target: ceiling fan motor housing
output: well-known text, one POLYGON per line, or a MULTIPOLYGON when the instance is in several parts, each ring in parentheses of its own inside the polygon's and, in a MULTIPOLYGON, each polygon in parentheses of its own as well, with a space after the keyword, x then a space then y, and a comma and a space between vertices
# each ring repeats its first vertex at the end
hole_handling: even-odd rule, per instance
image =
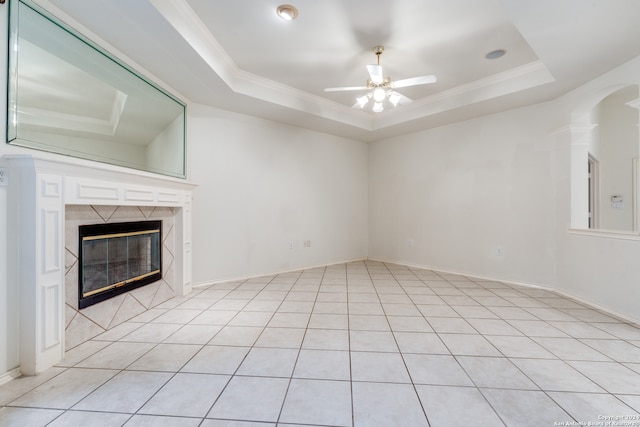
POLYGON ((379 87, 390 87, 391 81, 390 77, 386 76, 385 76, 382 83, 378 84, 373 83, 370 78, 366 80, 367 88, 371 89, 379 87))

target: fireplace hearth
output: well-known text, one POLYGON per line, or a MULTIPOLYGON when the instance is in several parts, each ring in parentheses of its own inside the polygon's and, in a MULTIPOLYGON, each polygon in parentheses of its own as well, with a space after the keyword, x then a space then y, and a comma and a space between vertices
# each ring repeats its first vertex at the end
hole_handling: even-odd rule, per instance
POLYGON ((162 221, 129 222, 85 225, 79 226, 79 280, 78 307, 81 309, 161 279, 162 275, 162 221))

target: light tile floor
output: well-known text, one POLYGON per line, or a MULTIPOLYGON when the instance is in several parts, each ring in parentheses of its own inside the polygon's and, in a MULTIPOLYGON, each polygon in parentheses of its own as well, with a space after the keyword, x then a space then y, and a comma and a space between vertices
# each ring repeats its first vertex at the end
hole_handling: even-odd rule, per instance
POLYGON ((640 426, 640 328, 553 292, 368 260, 199 288, 185 298, 172 300, 69 351, 64 362, 38 376, 20 378, 0 387, 0 426, 201 426, 205 427, 292 426, 558 426, 614 421, 611 425, 640 426))

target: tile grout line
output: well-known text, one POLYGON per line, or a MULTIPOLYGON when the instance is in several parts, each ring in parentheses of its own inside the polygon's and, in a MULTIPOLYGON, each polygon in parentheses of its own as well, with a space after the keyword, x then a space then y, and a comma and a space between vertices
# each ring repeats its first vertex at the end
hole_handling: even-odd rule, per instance
MULTIPOLYGON (((475 302, 479 308, 481 307, 497 316, 497 318, 492 320, 498 320, 509 325, 522 335, 504 334, 496 334, 488 332, 485 327, 479 329, 478 325, 482 322, 471 322, 470 320, 478 319, 479 320, 484 320, 487 318, 478 317, 474 317, 474 315, 465 315, 459 311, 463 305, 458 306, 454 305, 451 305, 451 299, 448 301, 443 298, 443 305, 454 311, 457 315, 457 318, 463 319, 469 325, 471 329, 475 331, 474 335, 484 338, 493 348, 495 348, 500 356, 493 356, 469 355, 469 357, 475 357, 479 358, 484 357, 492 357, 504 360, 508 360, 511 365, 526 378, 534 384, 537 388, 537 390, 532 390, 509 387, 479 387, 473 379, 460 363, 457 357, 463 357, 463 355, 457 355, 452 352, 450 348, 440 337, 440 333, 433 328, 424 311, 418 308, 418 304, 411 297, 418 294, 410 294, 408 289, 413 286, 405 286, 403 282, 412 282, 413 280, 406 279, 404 274, 400 268, 397 269, 391 268, 385 263, 380 264, 391 277, 401 292, 395 293, 396 292, 386 292, 380 293, 381 289, 388 286, 384 282, 392 279, 386 278, 374 278, 373 275, 379 269, 375 268, 372 271, 372 265, 367 265, 365 260, 363 263, 363 272, 366 268, 367 275, 372 287, 374 293, 371 295, 375 295, 382 309, 382 316, 384 316, 385 320, 395 344, 398 354, 402 357, 404 368, 409 376, 409 379, 418 398, 424 416, 427 417, 427 422, 430 422, 427 415, 427 411, 417 391, 417 385, 423 385, 421 384, 416 384, 410 372, 404 354, 414 354, 411 352, 403 352, 399 345, 397 333, 401 332, 401 330, 393 327, 391 323, 392 318, 399 317, 407 317, 400 314, 393 314, 397 311, 390 312, 389 309, 395 309, 395 307, 386 307, 385 304, 402 304, 398 302, 394 302, 394 298, 393 295, 402 295, 409 298, 411 302, 410 306, 418 310, 421 316, 415 316, 424 319, 433 331, 434 336, 438 338, 440 342, 449 353, 449 356, 453 357, 456 361, 458 366, 466 375, 474 386, 465 386, 447 385, 433 384, 433 386, 468 388, 472 388, 479 391, 485 401, 497 416, 502 419, 497 409, 490 402, 485 391, 494 390, 508 390, 520 392, 538 392, 542 391, 544 395, 548 399, 558 408, 563 412, 567 414, 571 419, 575 419, 564 406, 559 403, 560 401, 556 400, 550 393, 579 393, 585 395, 598 395, 596 396, 605 395, 614 398, 618 402, 619 402, 626 407, 634 409, 629 405, 617 396, 630 393, 617 393, 618 395, 603 386, 596 379, 592 379, 588 374, 572 366, 570 362, 581 362, 595 364, 599 363, 612 365, 618 367, 622 367, 631 374, 640 374, 628 366, 631 362, 623 362, 618 358, 613 359, 605 354, 603 351, 607 347, 602 347, 603 350, 599 350, 597 346, 593 346, 600 341, 605 342, 618 343, 633 346, 633 348, 638 348, 637 342, 640 342, 640 336, 638 340, 634 340, 631 338, 621 338, 609 331, 623 331, 622 326, 625 325, 636 326, 627 322, 618 321, 616 322, 611 322, 611 324, 622 325, 618 329, 611 327, 607 329, 604 329, 604 324, 609 322, 603 322, 584 320, 578 317, 572 316, 574 320, 555 320, 541 317, 542 312, 538 312, 535 315, 536 310, 532 313, 526 308, 533 308, 531 307, 522 307, 508 300, 496 292, 497 289, 503 289, 501 288, 488 288, 479 283, 475 283, 472 279, 467 279, 472 283, 483 289, 486 289, 497 297, 504 299, 513 305, 534 317, 536 322, 541 322, 545 325, 551 328, 558 329, 551 322, 557 323, 558 322, 565 322, 567 327, 574 327, 569 323, 575 323, 577 328, 585 325, 596 329, 611 336, 611 338, 577 338, 583 335, 582 333, 569 332, 565 332, 559 329, 557 330, 563 333, 564 337, 562 339, 572 340, 574 342, 578 342, 586 346, 590 349, 608 359, 610 361, 586 360, 577 360, 573 358, 565 356, 566 357, 561 357, 553 351, 547 349, 545 344, 540 343, 534 338, 554 338, 552 337, 548 337, 532 335, 525 333, 517 327, 511 324, 510 320, 518 320, 506 318, 496 312, 492 309, 502 307, 497 305, 495 307, 490 305, 485 305, 490 300, 479 298, 479 295, 466 294, 465 289, 469 290, 474 288, 461 285, 459 287, 455 285, 456 280, 450 281, 452 278, 448 276, 439 276, 436 272, 432 272, 442 279, 442 281, 447 283, 475 302), (580 391, 575 392, 560 390, 556 390, 552 387, 542 387, 521 369, 514 361, 519 359, 548 360, 559 361, 570 368, 576 371, 581 378, 587 379, 600 387, 604 392, 588 391, 590 392, 580 391), (499 337, 524 337, 536 345, 548 352, 552 357, 552 358, 541 356, 542 357, 522 356, 517 356, 507 357, 504 352, 495 346, 492 341, 489 340, 488 337, 494 337, 499 337), (375 281, 379 281, 379 286, 376 285, 375 281), (480 332, 485 329, 485 333, 480 332), (380 297, 382 294, 383 298, 380 297), (389 295, 391 296, 384 296, 389 295)), ((30 387, 20 395, 12 397, 13 400, 1 406, 0 408, 6 407, 17 408, 25 408, 35 409, 41 407, 29 406, 10 406, 10 403, 19 399, 37 388, 42 386, 68 371, 76 369, 84 369, 88 370, 97 369, 107 369, 117 371, 114 375, 101 384, 97 386, 87 393, 76 402, 66 409, 42 407, 42 409, 50 409, 59 411, 63 411, 50 421, 51 423, 68 413, 73 412, 98 413, 103 413, 122 414, 129 415, 127 422, 137 415, 143 415, 138 413, 138 410, 148 403, 149 399, 151 399, 161 390, 165 387, 167 383, 177 375, 198 353, 200 351, 197 351, 185 362, 178 368, 172 368, 172 371, 142 370, 129 370, 128 368, 142 359, 155 349, 164 344, 168 337, 151 342, 143 341, 120 341, 130 334, 138 330, 146 325, 155 324, 165 325, 166 323, 154 322, 158 317, 140 323, 142 324, 135 329, 129 332, 124 336, 115 341, 111 341, 106 345, 91 353, 90 355, 76 361, 73 366, 57 366, 62 370, 52 377, 41 383, 30 387), (127 413, 99 411, 93 411, 77 409, 72 408, 77 405, 104 385, 123 372, 156 372, 171 373, 172 375, 161 385, 159 387, 153 395, 143 403, 137 411, 131 414, 127 413), (139 344, 141 343, 146 344, 152 344, 150 348, 140 355, 126 366, 119 369, 106 368, 97 366, 93 367, 76 367, 76 366, 99 352, 112 346, 117 342, 139 344)), ((201 419, 201 424, 205 420, 208 414, 218 401, 229 384, 230 381, 235 377, 244 377, 244 375, 238 375, 238 371, 249 353, 250 353, 252 349, 256 348, 255 345, 260 338, 264 334, 270 323, 283 305, 286 298, 293 290, 297 281, 301 278, 304 270, 301 270, 296 279, 296 282, 290 286, 286 293, 279 301, 278 307, 273 311, 272 311, 268 321, 263 326, 262 324, 260 333, 253 341, 253 343, 238 365, 235 370, 231 375, 225 374, 224 375, 229 376, 229 378, 215 400, 211 405, 207 413, 202 417, 186 417, 189 418, 196 418, 201 419)), ((351 320, 351 311, 350 302, 353 295, 349 291, 350 287, 349 270, 349 263, 343 264, 346 277, 345 279, 346 297, 346 311, 347 329, 348 349, 347 351, 349 355, 349 373, 350 377, 349 379, 351 394, 351 421, 353 426, 355 427, 355 417, 356 409, 354 400, 353 387, 354 383, 351 357, 352 353, 351 330, 352 325, 351 320)), ((320 296, 323 284, 322 283, 327 273, 327 267, 323 267, 323 272, 317 289, 315 292, 315 296, 309 317, 307 320, 305 330, 301 341, 298 345, 296 358, 293 364, 292 371, 288 379, 288 384, 279 411, 278 417, 276 422, 279 423, 284 410, 284 405, 287 399, 294 376, 295 371, 297 364, 298 364, 305 338, 310 328, 312 316, 316 307, 316 303, 320 302, 320 296)), ((541 296, 535 295, 537 296, 527 296, 527 298, 531 298, 532 301, 535 301, 540 304, 547 305, 549 310, 554 310, 554 312, 548 312, 553 314, 555 311, 571 316, 571 313, 586 318, 591 317, 597 319, 596 314, 591 315, 586 310, 593 310, 586 307, 584 313, 573 311, 567 311, 572 309, 570 308, 562 308, 561 306, 570 304, 562 302, 563 300, 572 301, 570 298, 562 297, 553 298, 559 301, 550 301, 548 297, 541 296), (551 303, 554 305, 549 305, 546 303, 551 303)), ((249 313, 260 313, 264 312, 260 310, 254 311, 245 311, 245 309, 250 302, 261 301, 256 299, 261 292, 269 290, 268 286, 278 277, 275 275, 266 283, 262 286, 260 290, 247 301, 243 308, 238 309, 236 314, 228 320, 224 326, 214 334, 206 344, 197 344, 201 350, 210 344, 210 341, 225 327, 230 325, 228 324, 242 312, 249 313)), ((411 269, 405 268, 406 271, 411 272, 411 275, 419 279, 414 282, 421 282, 421 287, 425 287, 431 289, 429 285, 424 281, 427 280, 419 276, 413 271, 411 269)), ((178 329, 169 335, 169 337, 176 333, 190 323, 190 321, 179 323, 173 323, 176 324, 181 325, 178 329)), ((180 303, 174 307, 170 308, 167 312, 180 309, 180 303)), ((417 351, 415 354, 438 354, 424 351, 417 351)), ((384 384, 389 382, 372 381, 357 381, 360 382, 380 383, 384 384)), ((217 302, 221 301, 232 291, 228 291, 225 296, 217 298, 217 302)), ((274 348, 291 348, 285 345, 281 347, 281 344, 276 344, 274 348)), ((236 289, 242 286, 242 284, 247 284, 248 280, 244 282, 236 285, 234 289, 236 289)), ((518 291, 518 288, 513 286, 508 286, 504 289, 510 289, 518 291)), ((371 350, 365 350, 362 352, 371 353, 377 353, 374 348, 371 350)), ((209 308, 200 310, 202 313, 207 311, 216 303, 213 303, 209 308)), ((335 381, 344 381, 342 380, 335 380, 318 378, 318 380, 335 381)), ((630 396, 639 396, 640 393, 631 393, 630 396)), ((631 337, 630 333, 625 331, 626 336, 631 337)), ((210 375, 223 375, 223 374, 207 374, 210 375)), ((377 331, 373 327, 370 331, 377 331)), ((461 331, 458 335, 465 335, 461 331)), ((405 384, 403 381, 396 384, 405 384)), ((193 345, 188 343, 180 345, 193 345)), ((628 360, 634 360, 631 356, 628 360)), ((498 303, 501 301, 497 300, 494 302, 498 303)), ((265 310, 265 312, 269 312, 272 310, 265 310)), ((285 328, 288 326, 281 326, 281 328, 285 328)), ((281 377, 271 377, 274 378, 283 378, 281 377)), ((574 310, 583 310, 577 308, 574 310)), ((494 331, 492 328, 488 331, 494 331)), ((622 332, 618 332, 618 334, 622 334, 622 332)), ((431 384, 423 384, 427 386, 431 384)), ((433 271, 431 270, 423 270, 426 271, 433 271)), ((430 304, 422 304, 425 305, 432 305, 430 304)), ((328 290, 327 290, 327 292, 333 292, 328 290)), ((445 316, 441 318, 448 318, 445 316)), ((265 301, 271 301, 270 299, 265 301)), ((326 301, 330 303, 330 300, 326 301)), ((417 334, 422 332, 416 332, 417 334)), ((271 346, 266 348, 272 348, 271 346)), ((178 418, 180 417, 176 416, 174 417, 178 418)), ((184 300, 181 304, 185 302, 184 300)), ((383 290, 387 291, 387 289, 383 290)))
MULTIPOLYGON (((201 424, 207 419, 207 417, 211 412, 222 396, 224 392, 235 377, 243 377, 237 373, 244 362, 254 348, 255 344, 263 333, 269 323, 274 317, 277 310, 275 310, 264 326, 261 333, 254 339, 252 344, 247 352, 239 363, 233 373, 229 375, 229 378, 207 410, 202 419, 201 424)), ((229 319, 227 323, 221 330, 230 325, 228 324, 252 301, 254 301, 259 292, 245 304, 242 309, 238 310, 238 313, 230 319, 229 319)), ((268 283, 263 286, 261 290, 264 290, 277 276, 276 274, 268 283)), ((246 280, 237 286, 236 289, 244 284, 247 284, 250 280, 246 280)), ((280 307, 284 301, 284 297, 282 301, 278 307, 280 307)), ((209 342, 214 339, 212 338, 209 342)))
MULTIPOLYGON (((302 339, 297 350, 297 354, 294 362, 292 368, 291 373, 288 379, 288 383, 283 398, 278 415, 275 422, 277 426, 280 421, 284 407, 291 385, 297 364, 298 363, 303 344, 308 330, 314 308, 317 301, 318 296, 320 292, 320 287, 325 274, 326 274, 326 267, 323 267, 323 273, 321 278, 319 287, 315 297, 311 312, 310 312, 302 339)), ((288 295, 302 275, 302 272, 296 280, 291 288, 287 294, 288 295)), ((286 295, 283 299, 283 303, 286 298, 286 295)))
MULTIPOLYGON (((431 422, 428 415, 419 393, 408 366, 404 355, 400 348, 395 332, 390 322, 387 314, 383 307, 383 311, 385 314, 385 319, 389 327, 396 346, 398 348, 398 352, 402 360, 403 364, 408 376, 417 399, 420 404, 422 411, 428 426, 431 426, 431 422)), ((401 286, 400 286, 404 293, 404 294, 408 296, 405 289, 401 286)), ((389 271, 393 276, 395 281, 397 282, 397 280, 391 271, 389 271)), ((417 309, 414 303, 412 302, 413 306, 417 309)), ((426 318, 425 321, 429 324, 426 318)), ((418 310, 421 314, 420 310, 418 310)))

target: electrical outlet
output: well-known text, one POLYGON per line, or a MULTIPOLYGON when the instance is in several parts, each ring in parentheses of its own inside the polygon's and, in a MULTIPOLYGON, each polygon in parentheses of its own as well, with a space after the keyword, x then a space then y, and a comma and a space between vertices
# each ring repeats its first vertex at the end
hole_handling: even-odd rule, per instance
POLYGON ((495 252, 496 256, 503 256, 503 254, 504 252, 502 247, 496 247, 496 248, 495 252))
POLYGON ((311 246, 311 242, 310 240, 306 240, 304 241, 303 242, 303 247, 307 248, 311 246))
POLYGON ((410 238, 410 239, 407 240, 407 246, 409 247, 413 247, 414 245, 414 240, 410 238))
POLYGON ((292 249, 290 250, 294 249, 294 243, 295 242, 291 241, 289 243, 289 249, 292 249))
POLYGON ((0 168, 0 186, 8 186, 9 174, 8 168, 0 168))

